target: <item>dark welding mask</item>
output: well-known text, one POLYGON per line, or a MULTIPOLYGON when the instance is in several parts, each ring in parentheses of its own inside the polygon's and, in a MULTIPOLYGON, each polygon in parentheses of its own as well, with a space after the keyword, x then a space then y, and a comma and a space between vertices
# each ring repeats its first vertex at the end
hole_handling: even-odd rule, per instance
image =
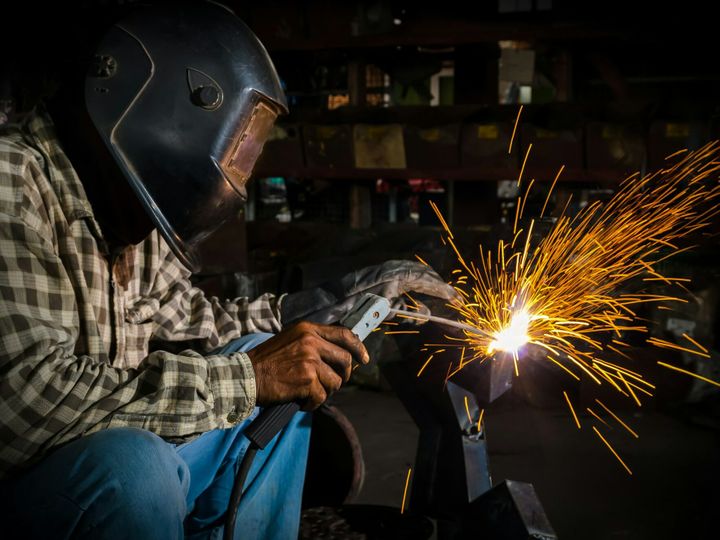
POLYGON ((90 120, 120 171, 129 183, 159 230, 183 264, 193 271, 200 269, 195 247, 206 237, 239 212, 246 198, 245 185, 277 116, 287 112, 286 100, 276 71, 264 47, 246 25, 225 7, 209 2, 197 2, 190 4, 170 4, 142 7, 109 29, 101 41, 86 80, 85 97, 90 120))

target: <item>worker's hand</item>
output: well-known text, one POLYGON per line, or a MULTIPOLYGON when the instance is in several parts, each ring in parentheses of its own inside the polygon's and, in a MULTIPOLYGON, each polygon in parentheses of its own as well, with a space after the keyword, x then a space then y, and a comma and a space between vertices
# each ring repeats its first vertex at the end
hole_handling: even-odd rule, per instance
POLYGON ((446 300, 451 300, 457 297, 456 291, 441 278, 432 268, 413 261, 390 260, 380 265, 365 268, 349 274, 338 280, 328 282, 318 287, 286 295, 281 302, 281 322, 285 325, 298 320, 307 320, 329 324, 337 322, 352 309, 364 293, 372 293, 387 298, 395 308, 403 308, 406 303, 412 305, 415 311, 428 311, 419 302, 415 304, 403 294, 414 292, 446 300))
POLYGON ((306 322, 302 322, 285 329, 278 334, 247 353, 252 363, 255 372, 257 395, 256 401, 258 405, 269 405, 277 403, 294 401, 300 403, 304 410, 312 410, 318 407, 350 377, 353 359, 364 364, 369 361, 369 356, 363 344, 349 329, 339 326, 329 326, 306 322))

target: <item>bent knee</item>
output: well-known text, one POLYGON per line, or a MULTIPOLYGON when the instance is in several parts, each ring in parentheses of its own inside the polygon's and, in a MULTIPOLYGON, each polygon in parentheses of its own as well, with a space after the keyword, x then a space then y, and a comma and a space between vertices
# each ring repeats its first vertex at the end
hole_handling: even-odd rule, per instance
POLYGON ((189 483, 189 472, 186 464, 177 454, 172 446, 156 435, 144 430, 133 428, 114 428, 99 432, 88 437, 88 443, 83 450, 79 468, 93 471, 92 475, 84 477, 93 479, 87 490, 87 496, 93 499, 84 502, 89 505, 101 498, 117 508, 131 508, 136 511, 141 508, 153 509, 156 505, 156 501, 163 501, 167 505, 184 505, 189 483))

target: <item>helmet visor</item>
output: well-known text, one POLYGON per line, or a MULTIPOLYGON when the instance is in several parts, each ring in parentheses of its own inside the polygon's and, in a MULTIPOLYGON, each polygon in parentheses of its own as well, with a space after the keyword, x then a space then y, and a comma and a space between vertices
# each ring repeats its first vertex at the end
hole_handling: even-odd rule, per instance
POLYGON ((247 122, 242 125, 227 150, 220 164, 221 169, 226 177, 236 189, 242 190, 249 178, 277 117, 277 112, 271 105, 261 99, 257 99, 247 122))

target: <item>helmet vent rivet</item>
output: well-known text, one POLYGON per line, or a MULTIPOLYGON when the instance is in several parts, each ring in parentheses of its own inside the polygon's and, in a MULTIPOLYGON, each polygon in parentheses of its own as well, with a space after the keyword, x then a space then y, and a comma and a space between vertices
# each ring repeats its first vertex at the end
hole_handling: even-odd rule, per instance
POLYGON ((208 111, 214 111, 221 107, 223 100, 223 92, 221 86, 213 78, 199 70, 192 68, 187 68, 187 80, 190 100, 194 105, 199 107, 208 111))
POLYGON ((221 96, 219 89, 213 85, 209 85, 207 86, 200 86, 194 89, 191 95, 192 103, 205 109, 214 109, 220 104, 221 96))

